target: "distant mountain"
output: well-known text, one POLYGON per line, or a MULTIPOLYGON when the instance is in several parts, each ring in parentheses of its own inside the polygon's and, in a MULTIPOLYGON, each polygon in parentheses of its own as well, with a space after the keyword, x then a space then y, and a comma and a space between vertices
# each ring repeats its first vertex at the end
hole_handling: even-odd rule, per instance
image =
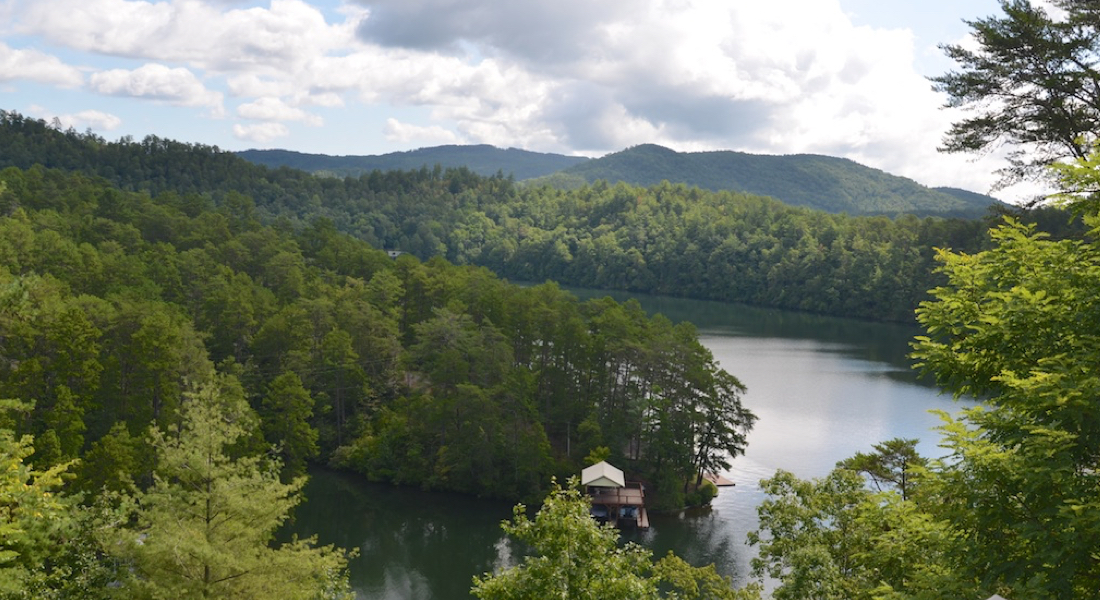
POLYGON ((773 197, 789 204, 809 207, 833 213, 864 214, 889 214, 906 213, 972 217, 983 215, 990 204, 1001 204, 993 197, 951 188, 931 189, 911 180, 868 167, 847 159, 816 155, 757 155, 731 151, 681 153, 654 144, 637 146, 574 166, 536 181, 567 188, 602 180, 648 186, 666 180, 712 190, 732 190, 773 197))
POLYGON ((356 176, 376 170, 412 170, 439 165, 445 168, 464 166, 485 177, 499 172, 517 179, 571 190, 599 180, 649 186, 665 180, 711 190, 729 190, 769 196, 787 203, 830 212, 854 214, 905 214, 976 217, 986 214, 988 206, 1002 203, 991 196, 954 188, 929 188, 914 181, 865 166, 847 159, 810 154, 777 156, 725 151, 683 153, 648 143, 595 159, 499 148, 488 145, 449 145, 371 156, 334 156, 279 150, 251 150, 235 153, 251 162, 272 167, 285 166, 318 174, 356 176))
POLYGON ((991 197, 987 195, 963 189, 951 187, 933 187, 932 189, 958 198, 966 202, 971 203, 988 202, 991 197))
POLYGON ((286 166, 311 172, 341 176, 356 176, 376 170, 416 170, 426 166, 430 169, 438 164, 444 168, 466 167, 479 175, 490 176, 499 172, 506 176, 511 175, 518 180, 541 177, 589 161, 589 158, 526 151, 513 148, 503 149, 488 145, 446 145, 380 155, 354 156, 335 156, 302 153, 284 150, 246 150, 236 154, 252 162, 272 167, 286 166))

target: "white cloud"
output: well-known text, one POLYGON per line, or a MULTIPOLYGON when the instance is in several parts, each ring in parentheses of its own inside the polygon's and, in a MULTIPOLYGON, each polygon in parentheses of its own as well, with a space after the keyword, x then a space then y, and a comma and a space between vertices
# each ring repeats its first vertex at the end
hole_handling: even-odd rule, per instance
POLYGON ((122 124, 122 120, 118 117, 112 114, 94 110, 86 110, 72 114, 64 115, 60 115, 59 118, 64 125, 73 127, 77 129, 90 128, 100 131, 112 131, 118 128, 122 124))
POLYGON ((185 106, 212 108, 215 114, 222 113, 222 93, 207 89, 192 72, 184 68, 172 68, 159 64, 147 64, 135 70, 115 69, 92 74, 89 79, 89 87, 97 93, 113 96, 123 96, 150 99, 185 106))
POLYGON ((601 3, 611 20, 586 22, 583 10, 557 13, 547 3, 532 12, 551 11, 538 35, 547 42, 537 49, 494 28, 523 21, 523 17, 491 0, 454 3, 443 0, 412 2, 369 2, 376 10, 360 29, 365 40, 385 44, 394 58, 401 49, 416 58, 416 69, 401 70, 392 62, 368 74, 370 99, 432 106, 439 123, 455 122, 459 132, 472 141, 558 151, 607 152, 637 143, 656 142, 681 150, 732 149, 766 153, 818 153, 840 155, 934 184, 952 184, 987 189, 990 169, 966 164, 958 158, 935 151, 953 115, 938 108, 943 102, 914 68, 914 35, 908 30, 855 27, 836 1, 779 0, 766 3, 681 2, 676 0, 631 2, 629 11, 617 11, 626 3, 601 3), (480 22, 477 17, 491 13, 498 24, 480 22), (584 54, 569 50, 575 43, 583 43, 584 54), (471 60, 471 46, 481 58, 471 60))
POLYGON ((604 24, 631 18, 635 10, 645 7, 633 0, 559 0, 535 2, 519 2, 509 0, 358 0, 369 9, 369 17, 361 22, 357 32, 363 39, 386 46, 464 54, 473 46, 482 54, 498 54, 547 65, 588 59, 590 50, 599 50, 604 36, 604 24))
POLYGON ((289 105, 279 98, 265 97, 250 103, 241 105, 237 109, 237 115, 242 118, 266 121, 300 121, 313 126, 323 126, 323 119, 300 109, 289 105))
POLYGON ((303 96, 300 102, 301 104, 331 108, 341 107, 345 106, 345 101, 341 95, 333 92, 322 92, 303 96))
POLYGON ((352 0, 327 13, 303 0, 272 0, 267 5, 229 0, 10 0, 13 30, 23 36, 109 59, 117 56, 154 63, 135 70, 114 69, 92 75, 90 88, 101 93, 152 99, 179 105, 221 108, 221 90, 240 100, 237 116, 262 122, 233 128, 238 138, 265 142, 291 135, 282 122, 301 122, 320 127, 340 127, 369 113, 377 124, 391 108, 417 107, 431 116, 429 124, 386 123, 381 137, 392 144, 462 141, 567 153, 600 154, 647 141, 683 150, 731 149, 767 153, 813 152, 844 156, 929 183, 985 189, 994 166, 975 165, 935 152, 951 116, 914 67, 914 36, 909 30, 856 27, 836 0, 776 0, 752 3, 711 0, 352 0), (326 116, 343 107, 350 114, 323 122, 309 107, 326 107, 326 116))
POLYGON ((281 123, 259 123, 245 125, 237 124, 233 126, 233 135, 237 138, 243 140, 264 144, 270 143, 276 139, 288 136, 290 132, 288 128, 281 123))
POLYGON ((0 42, 0 82, 8 81, 29 80, 69 88, 80 86, 84 79, 83 74, 76 68, 65 64, 55 56, 48 55, 33 49, 19 50, 0 42))
POLYGON ((405 143, 414 142, 432 145, 451 144, 460 143, 459 135, 440 126, 420 126, 403 123, 393 118, 388 118, 383 132, 388 141, 405 143))
POLYGON ((227 79, 228 90, 233 96, 245 97, 282 96, 294 93, 295 89, 294 82, 288 79, 277 79, 261 76, 255 73, 248 72, 233 76, 227 79))
POLYGON ((39 105, 32 105, 29 109, 29 114, 47 121, 57 119, 63 128, 71 128, 81 130, 89 128, 99 131, 111 131, 116 129, 122 124, 122 120, 115 115, 97 110, 86 110, 70 114, 56 114, 39 105))
POLYGON ((48 2, 26 2, 15 26, 25 35, 39 35, 55 44, 96 54, 189 64, 195 67, 223 72, 234 72, 258 69, 277 73, 304 62, 319 53, 346 45, 352 34, 349 24, 345 31, 327 24, 320 10, 301 0, 272 0, 268 8, 257 7, 239 8, 193 0, 171 0, 160 2, 117 0, 52 0, 48 2))
POLYGON ((686 3, 675 0, 600 3, 598 18, 566 1, 513 8, 515 3, 487 0, 456 3, 445 0, 363 0, 373 11, 360 30, 363 40, 385 44, 386 52, 320 60, 314 75, 337 87, 362 89, 365 101, 428 105, 441 123, 452 122, 470 140, 540 149, 604 152, 643 142, 659 142, 683 150, 730 148, 761 152, 829 152, 875 157, 883 139, 894 140, 911 153, 914 141, 924 144, 932 157, 946 121, 933 107, 940 103, 913 69, 913 37, 908 31, 855 28, 835 1, 779 1, 767 3, 686 3), (539 21, 539 48, 511 33, 532 19, 539 21), (578 42, 586 52, 575 52, 578 42))

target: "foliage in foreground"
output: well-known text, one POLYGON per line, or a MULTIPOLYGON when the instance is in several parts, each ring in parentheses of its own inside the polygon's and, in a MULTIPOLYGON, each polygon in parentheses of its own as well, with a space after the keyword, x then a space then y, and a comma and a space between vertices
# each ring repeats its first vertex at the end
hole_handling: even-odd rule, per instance
POLYGON ((514 600, 538 598, 557 598, 575 600, 642 600, 664 598, 687 600, 751 600, 761 598, 755 585, 742 590, 733 590, 731 581, 718 575, 713 565, 703 568, 693 567, 671 553, 654 564, 649 550, 632 543, 621 546, 618 542, 619 532, 609 525, 599 525, 589 514, 590 502, 576 489, 578 481, 573 478, 568 488, 554 487, 534 519, 528 518, 526 507, 521 504, 515 507, 513 520, 502 525, 506 532, 530 548, 531 553, 521 564, 497 573, 475 577, 472 593, 483 600, 514 600))
POLYGON ((119 576, 115 566, 99 561, 99 545, 94 538, 109 521, 109 515, 101 515, 97 507, 86 508, 79 505, 74 498, 62 494, 63 477, 69 465, 57 465, 44 470, 35 469, 28 461, 34 450, 32 436, 14 437, 9 420, 30 408, 23 403, 3 399, 0 409, 4 423, 0 425, 0 598, 106 598, 107 584, 119 576))
MULTIPOLYGON (((149 433, 156 456, 155 482, 149 489, 105 494, 92 504, 82 505, 79 496, 67 493, 61 478, 68 464, 37 472, 26 460, 35 452, 29 435, 15 440, 6 424, 0 431, 0 558, 0 599, 74 599, 279 598, 349 600, 353 597, 346 583, 346 554, 329 547, 317 547, 308 539, 272 547, 275 530, 300 500, 301 480, 286 484, 279 481, 279 463, 257 455, 241 455, 240 441, 254 417, 245 404, 206 385, 187 397, 180 425, 170 427, 168 434, 152 427, 149 433)), ((7 406, 25 410, 25 405, 8 402, 7 406)))
POLYGON ((982 402, 954 417, 943 414, 943 460, 897 460, 907 455, 899 441, 879 446, 879 459, 867 454, 845 462, 825 479, 804 482, 782 471, 764 484, 770 498, 760 506, 761 530, 753 539, 761 548, 755 570, 781 580, 775 598, 897 598, 988 597, 995 593, 1014 600, 1093 597, 1100 586, 1100 431, 1096 400, 1100 395, 1100 330, 1100 215, 1086 214, 1083 219, 1093 229, 1090 241, 1052 241, 1011 219, 992 232, 997 247, 975 255, 940 253, 948 284, 933 291, 934 300, 924 303, 917 314, 927 333, 913 344, 921 367, 952 393, 979 397, 982 402), (874 475, 876 484, 894 482, 898 487, 873 493, 854 469, 874 475))
POLYGON ((245 403, 208 385, 186 396, 179 426, 171 426, 166 433, 152 427, 149 433, 156 456, 153 486, 123 498, 121 503, 133 510, 129 523, 112 531, 105 541, 108 552, 130 568, 124 584, 128 598, 196 598, 255 599, 278 598, 308 600, 353 598, 345 581, 346 556, 331 547, 316 547, 313 540, 298 540, 278 546, 270 545, 277 529, 300 501, 304 477, 285 484, 279 480, 279 463, 262 456, 234 456, 234 449, 254 426, 254 416, 245 403))

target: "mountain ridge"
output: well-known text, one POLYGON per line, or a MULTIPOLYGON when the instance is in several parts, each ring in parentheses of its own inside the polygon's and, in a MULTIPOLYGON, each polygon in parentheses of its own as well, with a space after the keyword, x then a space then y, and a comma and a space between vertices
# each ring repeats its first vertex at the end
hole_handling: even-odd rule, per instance
POLYGON ((444 168, 465 167, 482 176, 491 176, 500 173, 513 176, 518 180, 531 179, 561 170, 589 160, 589 158, 536 152, 513 148, 504 149, 485 144, 473 145, 443 145, 377 155, 350 155, 338 156, 305 153, 281 149, 265 150, 253 149, 237 152, 238 156, 255 163, 274 168, 286 166, 316 173, 356 177, 377 170, 415 170, 425 167, 432 168, 437 164, 444 168))
POLYGON ((993 197, 954 188, 930 188, 913 180, 860 164, 850 159, 816 154, 762 155, 727 150, 683 153, 653 144, 643 144, 571 167, 543 179, 549 185, 568 186, 605 180, 611 183, 621 181, 644 186, 654 185, 664 180, 696 186, 714 191, 728 190, 768 196, 792 205, 808 207, 833 213, 866 214, 895 214, 904 213, 975 217, 984 215, 991 204, 1004 204, 993 197))
POLYGON ((465 167, 480 175, 505 174, 530 184, 572 189, 601 180, 649 187, 665 180, 715 191, 725 190, 768 196, 791 205, 853 215, 908 214, 972 218, 986 215, 991 205, 1004 204, 990 196, 956 188, 934 188, 848 159, 816 154, 764 155, 725 150, 683 153, 655 144, 642 144, 594 159, 514 149, 504 149, 484 145, 446 145, 372 156, 334 156, 279 150, 249 150, 235 153, 252 162, 272 167, 287 166, 321 174, 356 177, 374 170, 412 170, 439 165, 445 168, 465 167))

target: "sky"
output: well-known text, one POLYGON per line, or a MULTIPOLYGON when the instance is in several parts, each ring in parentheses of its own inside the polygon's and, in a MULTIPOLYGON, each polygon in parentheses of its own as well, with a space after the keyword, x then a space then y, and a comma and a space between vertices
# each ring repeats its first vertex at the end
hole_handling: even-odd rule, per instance
MULTIPOLYGON (((679 151, 732 150, 765 154, 815 153, 843 157, 933 186, 952 186, 988 193, 1002 163, 998 156, 945 155, 936 151, 944 133, 960 113, 942 108, 944 101, 927 80, 954 67, 936 45, 968 42, 967 20, 999 13, 997 0, 411 0, 0 0, 0 108, 94 132, 110 140, 151 135, 234 150, 274 148, 335 155, 379 154, 445 144, 480 144, 595 157, 643 143, 657 143, 679 151)), ((1025 193, 1008 188, 995 194, 1010 201, 1025 193)))

